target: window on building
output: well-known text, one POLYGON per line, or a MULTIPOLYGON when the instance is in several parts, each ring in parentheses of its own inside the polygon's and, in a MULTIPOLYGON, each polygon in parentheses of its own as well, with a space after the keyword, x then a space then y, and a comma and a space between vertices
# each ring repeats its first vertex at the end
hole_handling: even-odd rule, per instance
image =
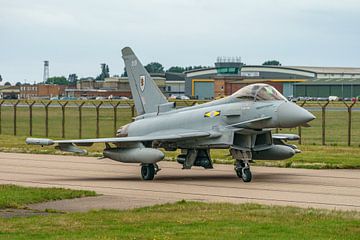
POLYGON ((239 69, 234 67, 223 67, 221 68, 217 68, 218 75, 219 74, 238 74, 239 69))
POLYGON ((228 72, 231 74, 233 74, 237 73, 236 69, 237 70, 236 68, 228 68, 228 72))

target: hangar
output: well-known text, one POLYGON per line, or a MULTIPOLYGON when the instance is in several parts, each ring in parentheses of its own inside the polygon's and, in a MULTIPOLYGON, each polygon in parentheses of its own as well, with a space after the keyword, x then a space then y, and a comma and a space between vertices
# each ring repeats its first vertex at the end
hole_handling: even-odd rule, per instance
POLYGON ((360 96, 360 68, 347 68, 325 67, 296 67, 303 69, 314 72, 316 74, 315 78, 309 80, 300 84, 294 84, 294 96, 298 97, 300 96, 317 97, 321 97, 336 96, 344 98, 348 98, 360 96))
POLYGON ((266 83, 272 85, 287 97, 327 97, 331 95, 342 97, 355 97, 360 95, 360 68, 313 67, 297 66, 279 66, 257 65, 245 65, 237 58, 219 58, 214 67, 194 70, 185 72, 185 94, 197 99, 211 99, 229 95, 246 85, 254 83, 266 83))

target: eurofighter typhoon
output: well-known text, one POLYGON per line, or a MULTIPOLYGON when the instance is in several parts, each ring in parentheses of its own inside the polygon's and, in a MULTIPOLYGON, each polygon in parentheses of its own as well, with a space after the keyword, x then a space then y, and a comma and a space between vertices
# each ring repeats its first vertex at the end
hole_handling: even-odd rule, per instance
POLYGON ((180 109, 176 109, 176 102, 168 102, 151 77, 134 53, 131 48, 127 47, 122 50, 122 56, 124 60, 134 102, 138 116, 130 123, 118 129, 116 137, 106 138, 66 140, 56 140, 36 138, 27 138, 25 143, 44 146, 56 144, 60 150, 77 153, 87 153, 78 147, 85 146, 90 146, 95 143, 105 143, 104 157, 117 161, 127 163, 139 163, 141 167, 141 176, 143 180, 153 180, 159 169, 157 163, 164 159, 165 155, 160 149, 171 151, 181 150, 181 154, 176 158, 185 170, 197 166, 207 169, 213 168, 210 149, 229 149, 231 155, 235 160, 235 173, 245 182, 250 182, 252 178, 249 164, 255 160, 281 160, 290 158, 300 151, 295 145, 287 144, 287 140, 298 140, 299 136, 291 134, 272 134, 270 129, 279 128, 293 128, 307 123, 315 118, 310 112, 289 101, 272 86, 265 84, 253 84, 242 88, 230 96, 210 102, 180 109))

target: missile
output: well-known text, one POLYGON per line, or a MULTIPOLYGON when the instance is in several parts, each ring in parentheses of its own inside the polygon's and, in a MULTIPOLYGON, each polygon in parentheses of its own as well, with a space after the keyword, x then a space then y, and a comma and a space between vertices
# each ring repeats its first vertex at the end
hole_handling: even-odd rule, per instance
POLYGON ((103 152, 104 157, 106 157, 113 160, 126 163, 141 163, 150 164, 155 163, 162 160, 165 156, 164 153, 159 150, 151 148, 111 148, 109 149, 105 149, 103 152))
POLYGON ((44 138, 26 138, 26 144, 31 145, 36 145, 47 146, 52 145, 54 144, 53 140, 44 138))

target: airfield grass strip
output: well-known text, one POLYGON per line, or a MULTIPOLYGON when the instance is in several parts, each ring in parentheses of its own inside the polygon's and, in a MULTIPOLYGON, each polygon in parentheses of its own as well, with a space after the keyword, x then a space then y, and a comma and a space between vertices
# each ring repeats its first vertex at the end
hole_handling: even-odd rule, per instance
POLYGON ((93 191, 77 190, 66 189, 60 188, 44 188, 28 187, 24 187, 13 185, 0 185, 0 209, 7 208, 23 208, 27 204, 37 203, 56 200, 70 199, 83 197, 88 196, 94 196, 97 194, 93 191))
POLYGON ((45 216, 19 217, 7 219, 0 219, 0 239, 6 239, 187 239, 309 239, 359 239, 360 229, 360 217, 358 212, 344 212, 297 208, 293 207, 279 207, 249 204, 202 203, 181 201, 177 203, 161 205, 125 211, 109 210, 92 211, 85 213, 52 214, 45 216))

